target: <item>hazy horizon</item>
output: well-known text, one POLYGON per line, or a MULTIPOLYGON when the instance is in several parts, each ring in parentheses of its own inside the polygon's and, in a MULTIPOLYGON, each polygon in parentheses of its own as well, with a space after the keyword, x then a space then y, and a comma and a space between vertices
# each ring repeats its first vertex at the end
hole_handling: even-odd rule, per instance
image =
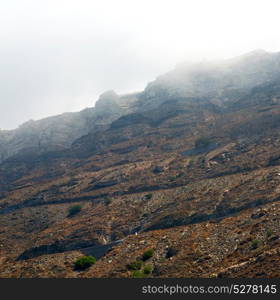
POLYGON ((274 52, 280 51, 280 40, 278 11, 280 4, 275 0, 246 1, 198 0, 182 1, 178 0, 166 1, 151 0, 137 1, 119 0, 91 1, 87 0, 75 1, 12 0, 2 4, 0 23, 1 44, 0 51, 0 112, 0 129, 12 129, 31 119, 35 120, 65 112, 78 111, 87 107, 92 107, 100 94, 107 90, 113 89, 119 94, 123 94, 143 90, 147 83, 183 62, 230 58, 258 49, 274 52))

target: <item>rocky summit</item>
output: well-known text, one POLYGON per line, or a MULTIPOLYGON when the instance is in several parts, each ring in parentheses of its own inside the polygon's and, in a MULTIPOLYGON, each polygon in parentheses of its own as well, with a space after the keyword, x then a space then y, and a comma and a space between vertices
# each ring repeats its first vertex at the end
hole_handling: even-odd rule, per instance
POLYGON ((180 65, 148 84, 144 91, 123 95, 108 91, 101 95, 95 106, 76 113, 67 113, 37 121, 30 121, 12 131, 0 131, 0 277, 66 277, 249 277, 280 277, 280 54, 258 50, 229 60, 180 65), (77 261, 85 256, 93 256, 97 259, 79 270, 77 261))

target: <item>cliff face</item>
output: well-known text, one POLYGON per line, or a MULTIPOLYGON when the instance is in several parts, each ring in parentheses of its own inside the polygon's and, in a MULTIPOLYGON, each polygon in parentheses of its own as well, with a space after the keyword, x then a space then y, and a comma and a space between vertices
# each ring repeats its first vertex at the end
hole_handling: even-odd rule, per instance
POLYGON ((78 113, 66 113, 59 116, 47 118, 39 121, 30 121, 22 125, 18 129, 2 132, 1 153, 2 162, 6 158, 7 158, 16 154, 22 154, 26 152, 38 152, 40 153, 56 149, 62 149, 71 145, 72 141, 76 139, 79 136, 86 134, 89 128, 89 124, 92 114, 92 110, 88 109, 78 113))
POLYGON ((166 99, 181 97, 182 98, 196 97, 205 98, 212 102, 220 104, 225 102, 230 99, 238 97, 238 93, 244 93, 250 91, 250 89, 261 84, 279 79, 280 61, 280 53, 271 54, 261 50, 258 50, 236 58, 228 60, 215 62, 204 62, 193 64, 183 64, 179 65, 173 70, 159 77, 154 81, 148 84, 145 90, 141 96, 142 100, 140 109, 149 109, 158 105, 166 99))
POLYGON ((15 130, 5 131, 0 131, 0 162, 7 158, 15 155, 33 152, 34 153, 41 153, 69 148, 75 140, 87 134, 91 131, 98 130, 100 126, 107 125, 129 111, 129 106, 121 106, 121 97, 111 91, 109 91, 101 95, 94 108, 88 108, 76 113, 66 113, 56 116, 47 118, 37 121, 30 121, 25 123, 15 130))
POLYGON ((108 91, 101 95, 94 108, 89 108, 77 113, 67 113, 37 121, 30 121, 22 125, 17 129, 9 131, 0 131, 0 161, 17 154, 32 152, 42 153, 48 151, 68 148, 77 139, 91 132, 102 128, 122 116, 131 113, 139 113, 155 109, 165 102, 177 98, 192 99, 203 98, 212 104, 223 106, 227 101, 240 99, 250 92, 252 88, 278 80, 280 75, 280 53, 272 54, 259 50, 234 59, 218 62, 207 62, 195 64, 182 64, 172 71, 159 77, 153 82, 149 83, 143 92, 119 96, 113 91, 108 91))
POLYGON ((258 51, 225 63, 221 66, 197 68, 184 66, 164 76, 166 85, 159 78, 144 91, 130 95, 120 96, 111 91, 102 95, 95 108, 83 111, 87 130, 62 150, 57 149, 40 153, 19 153, 3 161, 0 165, 0 235, 0 276, 5 277, 133 277, 133 271, 127 266, 141 257, 147 249, 154 248, 154 256, 142 263, 152 265, 151 277, 197 277, 222 276, 279 277, 279 268, 275 269, 275 261, 280 252, 280 208, 279 204, 280 178, 280 86, 278 62, 279 56, 258 51), (73 268, 74 260, 85 253, 99 253, 112 245, 112 251, 101 255, 97 263, 86 272, 76 272, 73 268), (69 218, 69 208, 79 204, 82 210, 69 218), (167 78, 174 78, 175 74, 181 81, 180 85, 170 84, 167 78))

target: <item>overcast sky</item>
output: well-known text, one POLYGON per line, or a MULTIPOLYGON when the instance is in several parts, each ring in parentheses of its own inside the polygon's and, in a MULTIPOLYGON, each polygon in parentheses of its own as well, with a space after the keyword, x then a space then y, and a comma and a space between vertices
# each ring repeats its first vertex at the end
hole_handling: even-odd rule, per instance
POLYGON ((68 111, 77 111, 94 105, 100 93, 112 88, 120 94, 144 89, 145 85, 159 75, 173 68, 179 62, 230 57, 261 48, 270 51, 280 51, 280 0, 122 0, 46 0, 10 0, 1 2, 0 13, 0 128, 4 129, 13 128, 30 119, 38 119, 43 117, 68 111))

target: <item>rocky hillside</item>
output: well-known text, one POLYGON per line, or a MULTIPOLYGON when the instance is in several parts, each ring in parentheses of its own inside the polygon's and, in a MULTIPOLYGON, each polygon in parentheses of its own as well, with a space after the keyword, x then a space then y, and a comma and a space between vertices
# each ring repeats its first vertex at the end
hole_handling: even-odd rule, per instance
POLYGON ((31 120, 23 124, 18 129, 7 131, 0 131, 0 163, 7 158, 17 155, 22 155, 25 153, 45 153, 49 151, 62 150, 70 147, 73 142, 77 139, 91 131, 99 130, 99 128, 107 125, 116 119, 130 111, 130 102, 133 101, 134 95, 125 95, 121 97, 111 90, 101 95, 94 108, 88 108, 76 113, 66 113, 57 116, 51 117, 36 121, 31 120))
POLYGON ((155 109, 167 101, 180 99, 203 98, 208 102, 222 107, 227 101, 236 100, 251 92, 254 87, 270 84, 279 79, 280 61, 280 53, 268 53, 262 50, 258 50, 230 60, 214 62, 204 62, 192 64, 180 64, 173 70, 159 77, 154 81, 148 84, 143 92, 118 96, 114 91, 108 91, 101 95, 94 108, 89 108, 77 113, 67 113, 37 121, 28 121, 15 130, 7 131, 0 131, 0 161, 17 154, 34 152, 39 153, 69 148, 75 140, 91 132, 99 129, 124 115, 131 113, 140 113, 155 109))
POLYGON ((86 110, 94 116, 88 119, 88 129, 70 142, 61 149, 57 147, 44 151, 29 152, 21 151, 0 163, 0 276, 7 277, 207 277, 279 277, 280 231, 279 227, 280 175, 280 55, 257 51, 229 61, 188 66, 184 65, 150 83, 143 92, 120 97, 111 91, 101 96, 94 109, 86 110), (97 263, 82 273, 74 269, 73 264, 77 258, 85 254, 90 254, 98 258, 97 263), (143 253, 152 248, 149 258, 143 253), (73 206, 78 206, 76 213, 72 215, 73 206))

